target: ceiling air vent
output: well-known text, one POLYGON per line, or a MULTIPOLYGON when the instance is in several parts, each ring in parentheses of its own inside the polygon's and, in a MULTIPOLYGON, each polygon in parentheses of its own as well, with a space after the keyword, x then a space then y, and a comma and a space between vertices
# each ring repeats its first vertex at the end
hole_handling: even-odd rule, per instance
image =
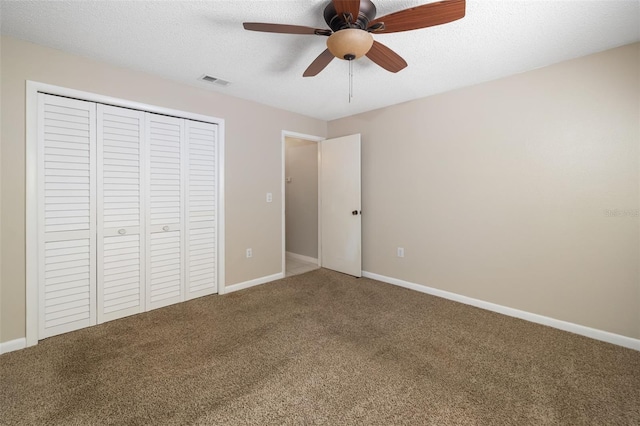
POLYGON ((221 86, 226 86, 230 84, 230 82, 228 81, 223 80, 219 78, 204 74, 201 78, 200 76, 200 80, 214 84, 221 86))

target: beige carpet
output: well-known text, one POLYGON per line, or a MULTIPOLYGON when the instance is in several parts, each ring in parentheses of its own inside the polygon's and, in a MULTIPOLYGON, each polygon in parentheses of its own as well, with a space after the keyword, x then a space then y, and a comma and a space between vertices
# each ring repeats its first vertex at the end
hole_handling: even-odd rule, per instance
POLYGON ((35 347, 0 356, 0 423, 5 424, 222 424, 317 424, 498 425, 555 424, 640 425, 640 353, 367 279, 356 279, 326 270, 319 270, 224 296, 211 296, 45 340, 35 347))

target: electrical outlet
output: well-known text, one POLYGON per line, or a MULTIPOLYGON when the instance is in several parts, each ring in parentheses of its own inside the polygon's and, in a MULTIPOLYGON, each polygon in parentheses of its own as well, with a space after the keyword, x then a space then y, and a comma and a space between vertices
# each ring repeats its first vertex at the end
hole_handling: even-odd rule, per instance
POLYGON ((246 258, 252 258, 252 250, 251 248, 247 248, 246 251, 246 258))
POLYGON ((397 257, 402 258, 404 257, 404 248, 400 247, 398 247, 397 250, 397 257))
POLYGON ((270 203, 274 200, 273 199, 272 193, 267 193, 266 196, 266 202, 270 203))

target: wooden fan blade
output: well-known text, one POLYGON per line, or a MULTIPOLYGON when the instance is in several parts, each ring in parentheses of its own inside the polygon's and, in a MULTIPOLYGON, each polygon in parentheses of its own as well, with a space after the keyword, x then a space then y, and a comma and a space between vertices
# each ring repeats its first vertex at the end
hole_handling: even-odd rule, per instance
POLYGON ((319 55, 306 70, 303 75, 303 77, 309 77, 314 76, 321 72, 334 58, 334 55, 327 49, 319 55))
POLYGON ((275 33, 295 34, 324 35, 330 35, 332 34, 331 30, 323 29, 318 29, 309 27, 294 25, 277 24, 267 23, 257 23, 248 22, 242 24, 246 30, 275 33))
POLYGON ((354 23, 357 19, 359 14, 360 8, 360 0, 332 0, 333 4, 338 16, 342 16, 345 14, 350 14, 352 17, 354 23))
POLYGON ((407 64, 405 60, 392 50, 386 46, 374 40, 373 46, 366 55, 371 60, 383 68, 391 72, 395 73, 407 67, 407 64))
POLYGON ((384 29, 374 31, 375 34, 390 33, 419 29, 448 23, 465 17, 465 0, 444 0, 441 1, 399 11, 376 19, 370 22, 369 28, 378 23, 384 23, 384 29))

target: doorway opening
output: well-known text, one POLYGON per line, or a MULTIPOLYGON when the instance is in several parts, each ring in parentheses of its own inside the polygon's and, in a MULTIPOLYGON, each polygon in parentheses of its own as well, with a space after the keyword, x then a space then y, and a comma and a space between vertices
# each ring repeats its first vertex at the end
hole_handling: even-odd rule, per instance
POLYGON ((361 236, 362 232, 361 209, 361 134, 356 134, 330 139, 282 131, 282 189, 282 274, 287 276, 287 269, 294 275, 308 268, 323 267, 357 277, 362 276, 362 253, 361 236), (300 159, 293 153, 305 151, 304 160, 300 159), (300 260, 312 265, 300 265, 300 260), (296 183, 307 183, 299 188, 296 183), (292 149, 287 150, 287 140, 292 149), (292 268, 287 268, 287 258, 289 263, 292 268))
POLYGON ((320 263, 319 220, 319 143, 321 138, 305 135, 283 132, 283 213, 283 272, 286 277, 304 273, 319 268, 320 263))

